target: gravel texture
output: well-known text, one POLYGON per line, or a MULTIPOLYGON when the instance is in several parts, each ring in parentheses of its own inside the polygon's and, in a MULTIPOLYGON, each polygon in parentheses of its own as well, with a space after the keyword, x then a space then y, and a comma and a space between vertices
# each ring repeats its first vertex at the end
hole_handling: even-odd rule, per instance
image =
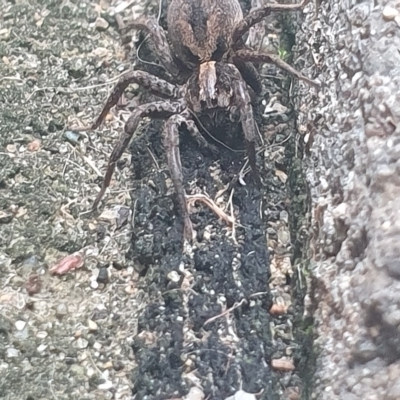
MULTIPOLYGON (((253 187, 250 175, 245 176, 246 185, 233 180, 244 166, 244 153, 220 146, 220 155, 212 156, 183 135, 181 148, 187 193, 210 197, 236 221, 232 230, 204 205, 196 203, 191 209, 199 240, 192 246, 182 247, 181 225, 161 143, 159 122, 145 121, 122 160, 98 213, 90 210, 99 189, 108 159, 132 107, 150 98, 133 84, 119 106, 110 113, 102 127, 95 132, 77 133, 67 127, 87 124, 94 119, 120 74, 135 65, 158 73, 159 67, 140 63, 129 45, 123 47, 114 16, 116 12, 127 18, 159 13, 157 1, 64 1, 0 1, 0 397, 6 399, 198 399, 221 400, 243 392, 257 394, 258 399, 292 399, 308 396, 304 381, 309 358, 308 324, 303 321, 302 301, 305 289, 302 271, 308 228, 307 192, 301 166, 302 146, 297 130, 304 131, 305 122, 296 127, 293 100, 313 91, 303 84, 299 85, 271 65, 261 69, 266 90, 263 98, 253 101, 260 129, 260 169, 264 183, 262 191, 253 187)), ((249 43, 289 56, 298 16, 273 17, 250 34, 249 43)), ((231 124, 212 128, 212 134, 238 151, 244 148, 241 136, 231 124)), ((313 66, 312 56, 301 56, 301 67, 313 66)), ((141 58, 155 58, 144 45, 141 58)), ((262 3, 242 1, 245 10, 262 3)), ((133 41, 138 44, 144 37, 134 32, 133 41)), ((165 21, 165 3, 161 20, 165 21)))
POLYGON ((310 293, 310 313, 314 313, 317 338, 315 343, 318 353, 315 398, 323 400, 400 399, 400 350, 399 337, 400 317, 399 209, 400 98, 398 89, 400 82, 400 3, 395 1, 371 1, 351 2, 338 0, 321 3, 318 19, 313 19, 309 13, 297 38, 300 53, 311 53, 320 72, 319 78, 326 84, 316 101, 300 97, 297 109, 305 111, 299 115, 299 121, 310 121, 306 134, 313 139, 307 170, 312 199, 313 235, 310 251, 313 263, 313 289, 310 293))

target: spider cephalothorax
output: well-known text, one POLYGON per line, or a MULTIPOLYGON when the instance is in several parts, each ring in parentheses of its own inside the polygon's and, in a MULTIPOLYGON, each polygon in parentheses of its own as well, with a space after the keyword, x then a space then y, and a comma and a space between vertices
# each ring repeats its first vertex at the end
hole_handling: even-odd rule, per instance
POLYGON ((142 118, 146 117, 166 119, 163 131, 165 149, 172 180, 178 197, 178 203, 184 223, 184 237, 190 241, 193 236, 193 231, 186 203, 179 149, 179 129, 182 125, 201 145, 213 148, 200 133, 192 118, 193 114, 212 114, 219 110, 237 115, 240 119, 250 165, 256 182, 261 183, 257 172, 255 147, 256 129, 248 88, 248 84, 256 93, 262 88, 252 62, 266 62, 273 63, 300 79, 314 86, 315 83, 302 75, 275 55, 257 52, 245 47, 242 38, 249 29, 273 11, 301 10, 309 0, 305 0, 300 4, 289 5, 271 4, 252 11, 244 18, 238 0, 172 0, 168 12, 168 40, 165 32, 154 18, 136 20, 128 28, 142 29, 148 32, 161 62, 170 77, 169 82, 143 71, 129 71, 121 78, 108 99, 101 113, 90 129, 97 129, 109 111, 113 107, 129 84, 136 83, 164 100, 141 105, 132 113, 125 126, 124 133, 111 155, 102 188, 93 205, 97 207, 109 184, 117 162, 127 147, 142 118), (179 66, 184 66, 186 72, 189 71, 189 77, 184 84, 179 85, 182 74, 179 66))

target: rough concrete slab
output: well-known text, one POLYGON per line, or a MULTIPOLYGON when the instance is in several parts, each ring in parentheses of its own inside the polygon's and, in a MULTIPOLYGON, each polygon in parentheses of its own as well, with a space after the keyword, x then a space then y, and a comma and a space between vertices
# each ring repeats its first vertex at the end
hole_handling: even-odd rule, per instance
POLYGON ((312 54, 321 80, 325 86, 316 99, 299 99, 299 124, 305 126, 306 139, 313 141, 308 162, 307 174, 312 197, 313 235, 310 254, 313 264, 313 287, 310 310, 314 313, 317 338, 315 345, 318 353, 315 398, 323 400, 400 399, 400 327, 400 284, 399 280, 400 198, 399 164, 400 140, 400 54, 399 3, 394 1, 329 1, 320 3, 318 19, 308 15, 298 36, 299 52, 312 54))

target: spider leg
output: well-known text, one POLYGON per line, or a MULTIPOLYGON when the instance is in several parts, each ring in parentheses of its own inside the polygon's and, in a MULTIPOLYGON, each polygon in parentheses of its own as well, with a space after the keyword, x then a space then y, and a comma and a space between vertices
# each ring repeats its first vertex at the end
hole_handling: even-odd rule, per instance
POLYGON ((143 30, 147 32, 150 36, 155 49, 155 53, 158 55, 161 62, 169 73, 175 78, 179 76, 180 72, 177 66, 174 61, 169 44, 167 38, 166 33, 155 18, 139 18, 127 24, 128 25, 122 31, 125 32, 130 29, 143 30))
POLYGON ((184 227, 184 238, 190 242, 193 238, 194 234, 185 196, 185 192, 183 182, 183 176, 180 156, 179 147, 179 127, 182 123, 187 122, 186 118, 181 115, 173 115, 166 121, 164 129, 164 144, 166 151, 168 165, 170 172, 172 181, 176 192, 181 215, 183 219, 184 227))
POLYGON ((138 70, 139 71, 130 71, 123 75, 118 82, 109 96, 100 114, 90 129, 94 130, 98 128, 112 107, 115 106, 129 84, 136 83, 151 92, 151 93, 163 98, 168 98, 175 99, 179 97, 180 93, 179 87, 146 72, 138 70))
POLYGON ((233 79, 232 80, 232 85, 234 96, 234 100, 235 104, 238 108, 240 115, 240 119, 246 144, 248 159, 253 175, 254 180, 257 186, 261 187, 261 180, 258 171, 256 161, 256 152, 255 145, 257 138, 256 129, 250 95, 247 89, 245 82, 237 68, 231 64, 227 64, 225 65, 233 79))
POLYGON ((234 30, 232 35, 233 45, 235 45, 239 40, 251 27, 260 22, 267 16, 273 12, 288 11, 295 11, 303 9, 311 0, 304 0, 299 4, 267 4, 259 8, 253 10, 238 23, 234 30))
POLYGON ((275 65, 284 70, 290 74, 314 87, 319 88, 320 86, 318 83, 303 75, 294 68, 285 62, 276 55, 275 54, 263 53, 256 51, 248 49, 244 49, 242 50, 238 50, 233 58, 235 64, 246 61, 269 63, 275 64, 275 65))
POLYGON ((259 74, 253 63, 244 61, 244 60, 237 58, 233 60, 233 61, 240 72, 242 76, 248 85, 253 89, 256 94, 261 94, 263 88, 259 74))
POLYGON ((184 102, 174 102, 172 103, 164 101, 160 101, 141 105, 135 110, 129 118, 125 126, 123 134, 112 152, 109 160, 106 174, 101 189, 94 202, 93 209, 96 209, 110 183, 117 162, 120 158, 127 147, 142 118, 147 117, 162 119, 168 118, 175 114, 182 112, 185 107, 184 102))

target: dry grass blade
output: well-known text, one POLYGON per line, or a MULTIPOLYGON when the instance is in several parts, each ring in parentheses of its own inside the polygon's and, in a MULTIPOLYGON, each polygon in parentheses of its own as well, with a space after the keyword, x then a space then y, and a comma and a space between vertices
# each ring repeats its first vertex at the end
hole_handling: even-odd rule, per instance
POLYGON ((234 218, 225 213, 212 199, 204 195, 200 194, 195 194, 197 195, 188 195, 186 196, 187 202, 189 205, 194 205, 197 201, 201 202, 207 206, 221 219, 226 222, 228 226, 232 227, 234 223, 234 218))
POLYGON ((246 299, 242 299, 239 303, 235 303, 232 307, 217 315, 206 320, 203 326, 205 326, 210 323, 228 314, 233 311, 247 301, 246 299))

